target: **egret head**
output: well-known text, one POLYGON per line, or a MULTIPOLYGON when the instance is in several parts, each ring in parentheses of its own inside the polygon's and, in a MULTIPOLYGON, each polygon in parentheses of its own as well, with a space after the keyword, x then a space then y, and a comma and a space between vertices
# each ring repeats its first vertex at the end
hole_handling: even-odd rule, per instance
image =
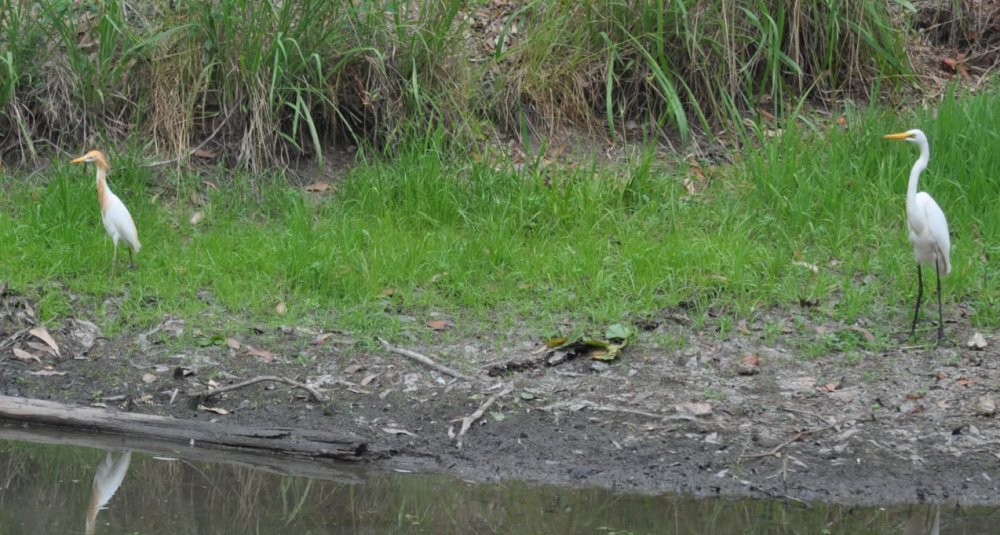
POLYGON ((903 140, 920 145, 921 144, 927 144, 927 139, 924 133, 918 129, 914 129, 901 133, 886 135, 885 134, 884 139, 897 140, 903 140))
POLYGON ((100 169, 106 171, 110 168, 103 155, 100 151, 95 150, 87 153, 85 155, 70 162, 72 164, 92 162, 100 169))

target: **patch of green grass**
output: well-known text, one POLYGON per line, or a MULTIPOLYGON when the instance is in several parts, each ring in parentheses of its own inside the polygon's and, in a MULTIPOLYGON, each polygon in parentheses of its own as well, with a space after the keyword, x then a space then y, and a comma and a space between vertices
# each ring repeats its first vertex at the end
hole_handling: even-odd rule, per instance
MULTIPOLYGON (((655 166, 648 156, 621 167, 550 168, 539 172, 495 169, 488 155, 481 162, 444 160, 440 155, 443 133, 401 147, 397 158, 360 164, 328 197, 319 198, 288 188, 281 176, 180 177, 178 201, 166 201, 149 189, 149 171, 129 166, 128 152, 122 152, 109 183, 132 210, 143 246, 137 271, 122 271, 114 286, 109 283, 111 246, 100 224, 92 171, 57 162, 41 181, 5 176, 0 201, 0 267, 16 289, 36 297, 42 315, 115 317, 109 335, 154 323, 166 312, 178 313, 206 326, 234 317, 270 324, 308 322, 390 337, 404 329, 439 337, 422 326, 433 310, 452 316, 460 333, 508 332, 523 327, 537 334, 552 330, 565 318, 597 328, 685 303, 696 324, 710 309, 727 319, 750 318, 772 306, 798 307, 800 299, 816 299, 839 320, 877 319, 876 336, 906 328, 916 288, 914 261, 905 231, 904 199, 908 171, 917 154, 912 145, 881 140, 882 134, 921 126, 931 139, 931 163, 921 182, 947 213, 953 237, 953 274, 942 281, 948 310, 960 300, 972 309, 975 325, 996 325, 997 279, 990 274, 998 245, 990 237, 1000 235, 1000 216, 991 206, 1000 189, 993 170, 1000 168, 993 125, 1000 121, 1000 97, 987 95, 943 102, 935 119, 922 111, 899 118, 876 109, 851 112, 846 130, 832 123, 821 131, 802 125, 787 124, 783 135, 758 137, 759 151, 747 143, 740 165, 717 169, 707 189, 691 197, 681 182, 686 169, 655 166), (206 207, 191 206, 187 193, 207 178, 222 184, 221 191, 209 190, 206 207), (188 221, 196 209, 206 216, 195 226, 188 221), (286 301, 288 316, 277 316, 274 306, 286 301), (799 261, 817 265, 818 273, 794 263, 799 261)), ((865 343, 860 333, 846 333, 858 346, 865 343)), ((851 345, 838 337, 835 347, 847 350, 851 345)))

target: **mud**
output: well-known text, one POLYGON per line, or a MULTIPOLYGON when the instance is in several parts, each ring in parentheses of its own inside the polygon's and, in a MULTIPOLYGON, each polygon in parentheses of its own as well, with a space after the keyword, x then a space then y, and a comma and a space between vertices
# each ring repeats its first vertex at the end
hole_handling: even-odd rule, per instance
MULTIPOLYGON (((254 426, 284 426, 356 433, 375 446, 391 451, 383 468, 449 472, 471 480, 519 479, 575 486, 594 486, 644 493, 673 492, 861 504, 919 503, 1000 504, 1000 436, 994 416, 998 375, 996 336, 985 331, 981 350, 967 346, 976 331, 969 318, 958 313, 946 326, 949 342, 933 347, 933 326, 927 322, 915 341, 899 335, 887 344, 868 342, 874 327, 835 323, 817 309, 793 307, 764 314, 749 323, 711 317, 697 326, 680 309, 637 322, 640 330, 618 358, 606 364, 580 357, 549 366, 551 356, 538 336, 480 329, 477 336, 460 336, 424 328, 406 347, 437 359, 476 380, 457 380, 385 350, 376 340, 312 328, 253 329, 212 338, 167 315, 155 330, 101 339, 99 326, 66 319, 46 327, 61 349, 58 357, 38 349, 39 339, 24 335, 0 344, 0 394, 108 407, 120 410, 254 426), (331 399, 319 403, 304 391, 275 383, 261 383, 204 400, 188 395, 213 384, 223 386, 261 375, 283 376, 313 385, 331 399), (450 435, 461 432, 462 419, 507 387, 513 387, 469 427, 460 450, 450 435), (41 362, 13 358, 12 346, 37 354, 41 362), (66 375, 34 375, 48 366, 66 375), (249 352, 257 348, 275 356, 271 361, 249 352)), ((8 305, 3 325, 5 339, 32 320, 8 305)))

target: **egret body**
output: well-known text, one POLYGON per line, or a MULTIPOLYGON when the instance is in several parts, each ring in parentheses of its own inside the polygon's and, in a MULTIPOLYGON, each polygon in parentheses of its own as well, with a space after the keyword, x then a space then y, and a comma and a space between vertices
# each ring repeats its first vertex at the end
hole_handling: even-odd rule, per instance
POLYGON ((111 280, 114 281, 118 242, 123 239, 130 247, 129 251, 130 259, 134 266, 133 251, 137 253, 140 249, 141 245, 138 239, 137 230, 133 220, 128 210, 119 198, 111 191, 106 182, 106 176, 109 166, 102 153, 95 150, 88 153, 81 157, 71 161, 72 164, 92 162, 96 167, 96 183, 98 199, 101 211, 104 228, 113 242, 114 249, 113 256, 111 280))
POLYGON ((916 144, 919 148, 920 154, 910 173, 906 204, 909 240, 913 246, 918 268, 918 292, 917 303, 911 330, 911 338, 914 333, 923 291, 921 265, 925 264, 934 266, 937 276, 939 315, 938 343, 944 340, 942 303, 941 305, 941 276, 949 273, 951 269, 950 256, 950 237, 947 223, 944 213, 937 203, 927 192, 917 192, 918 182, 922 171, 926 169, 929 161, 929 145, 925 135, 919 128, 905 132, 883 136, 884 139, 903 140, 916 144))

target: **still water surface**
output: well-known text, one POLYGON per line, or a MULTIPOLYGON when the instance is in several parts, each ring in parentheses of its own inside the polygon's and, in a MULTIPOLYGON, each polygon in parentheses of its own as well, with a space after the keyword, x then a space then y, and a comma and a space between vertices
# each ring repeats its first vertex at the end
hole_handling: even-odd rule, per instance
POLYGON ((0 426, 0 534, 386 534, 647 534, 902 534, 909 535, 998 533, 996 509, 921 505, 872 508, 811 504, 811 508, 750 499, 693 499, 688 497, 635 495, 596 489, 566 489, 519 482, 496 484, 473 483, 447 476, 404 474, 388 470, 361 472, 356 467, 330 466, 316 472, 313 464, 181 447, 159 443, 0 426))

